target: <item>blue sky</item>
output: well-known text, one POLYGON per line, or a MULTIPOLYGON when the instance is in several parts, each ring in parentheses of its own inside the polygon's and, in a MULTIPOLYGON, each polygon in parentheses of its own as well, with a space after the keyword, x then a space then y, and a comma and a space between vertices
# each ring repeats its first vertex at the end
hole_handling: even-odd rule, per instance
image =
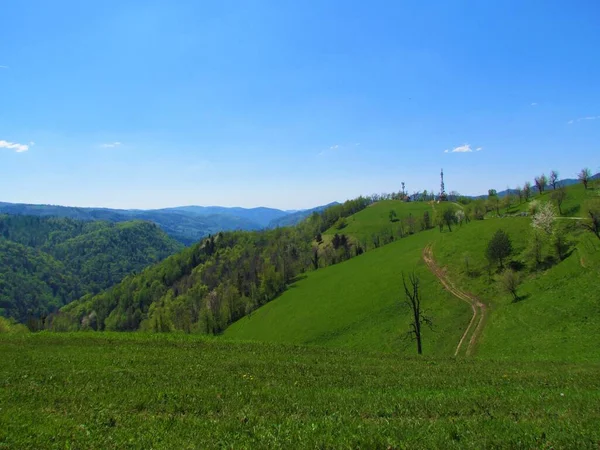
POLYGON ((439 189, 439 168, 444 167, 447 189, 473 195, 518 184, 556 168, 563 177, 574 177, 583 166, 600 172, 600 3, 596 1, 408 1, 153 1, 23 1, 3 2, 0 46, 0 201, 92 206, 152 208, 187 204, 303 208, 365 194, 398 191, 403 180, 409 191, 439 189))

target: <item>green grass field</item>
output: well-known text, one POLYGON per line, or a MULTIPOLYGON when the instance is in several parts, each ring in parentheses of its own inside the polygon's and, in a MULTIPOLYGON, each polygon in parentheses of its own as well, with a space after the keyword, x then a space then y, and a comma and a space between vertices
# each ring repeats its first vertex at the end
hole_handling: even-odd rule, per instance
POLYGON ((408 274, 414 270, 421 277, 423 306, 434 319, 434 331, 425 330, 424 354, 444 356, 451 355, 471 317, 471 308, 465 303, 445 291, 426 267, 422 260, 422 248, 440 233, 435 229, 410 236, 342 263, 309 273, 306 278, 292 285, 283 295, 230 326, 225 332, 225 337, 238 339, 349 347, 360 349, 399 351, 405 354, 415 354, 414 344, 404 338, 410 322, 410 309, 404 305, 404 292, 402 282, 402 273, 408 274))
POLYGON ((0 448, 55 448, 157 449, 168 448, 458 448, 598 448, 600 437, 600 368, 599 364, 487 361, 441 358, 402 358, 396 353, 360 352, 353 350, 262 344, 237 343, 180 335, 159 335, 98 333, 60 334, 43 333, 23 336, 0 335, 0 448))

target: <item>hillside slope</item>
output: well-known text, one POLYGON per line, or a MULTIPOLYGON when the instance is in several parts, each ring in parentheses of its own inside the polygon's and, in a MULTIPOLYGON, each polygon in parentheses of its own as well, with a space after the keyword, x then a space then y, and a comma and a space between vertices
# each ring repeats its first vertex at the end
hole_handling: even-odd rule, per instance
POLYGON ((476 221, 450 234, 441 234, 433 247, 435 256, 455 282, 485 299, 490 307, 490 313, 479 344, 477 354, 483 357, 537 359, 598 360, 600 353, 600 241, 589 232, 582 230, 576 221, 558 219, 554 226, 558 228, 566 227, 570 248, 564 260, 560 260, 555 256, 549 238, 544 247, 545 267, 533 268, 529 254, 533 231, 530 218, 505 218, 476 221), (485 252, 487 243, 498 229, 504 230, 512 240, 513 252, 509 260, 511 265, 517 268, 522 281, 518 289, 519 300, 515 302, 511 295, 502 290, 501 277, 495 267, 489 272, 485 252))
POLYGON ((404 292, 402 282, 402 273, 407 275, 413 271, 421 277, 423 306, 433 319, 435 331, 425 330, 424 354, 451 355, 470 319, 470 307, 446 292, 427 269, 421 258, 422 248, 439 232, 431 230, 405 238, 342 263, 309 273, 305 279, 300 280, 278 298, 230 326, 225 332, 224 337, 235 339, 350 347, 363 349, 397 351, 411 354, 415 352, 413 343, 404 339, 410 322, 410 310, 404 303, 404 292))

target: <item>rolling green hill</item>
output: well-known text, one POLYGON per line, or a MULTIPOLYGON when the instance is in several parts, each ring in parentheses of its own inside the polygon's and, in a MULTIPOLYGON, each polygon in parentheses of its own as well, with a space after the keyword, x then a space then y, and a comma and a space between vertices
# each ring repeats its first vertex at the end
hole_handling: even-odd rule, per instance
POLYGON ((178 251, 182 246, 170 238, 155 225, 142 221, 118 223, 77 221, 71 219, 0 215, 0 314, 23 321, 31 317, 38 317, 53 311, 86 293, 95 293, 116 283, 133 271, 137 271, 178 251))
POLYGON ((342 263, 309 273, 305 279, 300 280, 278 298, 230 326, 225 332, 225 337, 235 339, 350 347, 360 349, 395 351, 414 354, 414 344, 405 338, 410 320, 410 310, 404 303, 402 272, 408 276, 413 270, 421 277, 423 290, 423 306, 434 319, 434 331, 425 330, 424 353, 439 355, 451 355, 471 317, 468 305, 446 292, 427 269, 421 258, 423 247, 438 234, 436 229, 405 238, 342 263))
POLYGON ((323 234, 332 236, 336 233, 342 233, 348 235, 361 242, 366 243, 368 247, 373 236, 382 234, 388 232, 398 237, 400 227, 402 227, 407 235, 410 231, 414 232, 421 231, 424 213, 428 212, 430 215, 431 224, 434 224, 434 210, 429 202, 406 202, 399 200, 382 200, 372 204, 361 211, 345 219, 345 226, 334 225, 323 234), (390 211, 394 211, 396 215, 394 221, 390 220, 390 211))
MULTIPOLYGON (((224 336, 235 339, 386 349, 398 349, 398 338, 408 325, 410 317, 399 305, 403 297, 400 273, 415 269, 422 279, 424 304, 443 325, 436 333, 426 332, 425 345, 430 354, 451 354, 472 315, 467 302, 461 302, 446 291, 422 262, 423 249, 429 244, 444 276, 459 291, 473 294, 485 304, 473 327, 467 331, 466 342, 474 341, 473 352, 481 357, 586 360, 600 358, 600 295, 600 244, 594 235, 581 227, 581 220, 555 219, 552 234, 540 236, 540 263, 532 263, 531 246, 533 239, 532 219, 523 217, 508 217, 475 221, 453 228, 452 232, 427 231, 400 240, 340 264, 311 273, 278 298, 230 326, 224 336), (484 256, 488 242, 498 229, 504 230, 512 241, 513 251, 506 263, 514 269, 521 283, 518 289, 519 301, 513 301, 512 296, 502 290, 502 275, 484 256), (558 234, 563 235, 563 249, 560 257, 554 243, 558 234)), ((397 205, 397 216, 415 215, 432 207, 426 204, 408 204, 387 201, 376 203, 348 218, 343 232, 359 238, 386 226, 386 211, 397 205)), ((580 204, 595 193, 574 186, 569 188, 572 207, 580 210, 580 204)))

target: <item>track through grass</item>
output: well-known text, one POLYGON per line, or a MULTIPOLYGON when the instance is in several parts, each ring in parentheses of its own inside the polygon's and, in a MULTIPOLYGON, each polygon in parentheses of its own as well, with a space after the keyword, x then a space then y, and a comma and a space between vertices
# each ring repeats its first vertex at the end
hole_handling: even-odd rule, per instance
POLYGON ((472 355, 475 347, 483 329, 487 309, 485 304, 477 297, 456 287, 449 279, 446 273, 435 261, 432 250, 432 245, 430 244, 423 249, 423 258, 429 269, 437 278, 444 288, 458 298, 466 302, 471 306, 473 313, 471 320, 465 330, 459 341, 453 356, 458 356, 466 339, 470 334, 471 337, 464 353, 467 356, 472 355))

